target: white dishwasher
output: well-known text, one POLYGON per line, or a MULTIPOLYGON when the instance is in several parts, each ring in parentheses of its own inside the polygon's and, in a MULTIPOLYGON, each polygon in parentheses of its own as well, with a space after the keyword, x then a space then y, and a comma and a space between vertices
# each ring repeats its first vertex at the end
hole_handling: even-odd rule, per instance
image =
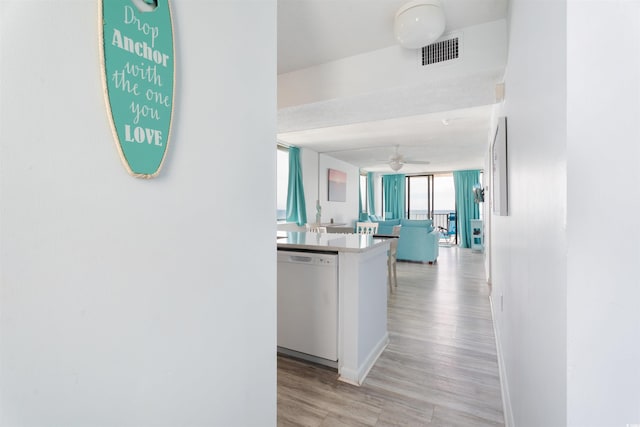
POLYGON ((338 254, 284 251, 278 251, 277 282, 277 339, 278 351, 332 366, 337 366, 338 314, 338 254))

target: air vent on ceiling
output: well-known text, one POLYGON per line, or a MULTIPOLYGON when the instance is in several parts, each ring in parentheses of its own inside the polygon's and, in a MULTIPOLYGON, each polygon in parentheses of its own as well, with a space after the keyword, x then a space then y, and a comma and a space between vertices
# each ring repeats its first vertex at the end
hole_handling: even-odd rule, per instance
POLYGON ((459 43, 459 37, 454 37, 422 47, 422 64, 423 66, 456 59, 459 57, 460 50, 459 43))

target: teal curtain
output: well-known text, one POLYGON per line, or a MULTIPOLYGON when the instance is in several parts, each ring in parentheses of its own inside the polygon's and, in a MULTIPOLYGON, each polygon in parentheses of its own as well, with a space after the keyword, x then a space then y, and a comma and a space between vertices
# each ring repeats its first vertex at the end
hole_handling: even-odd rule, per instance
POLYGON ((367 212, 371 215, 375 215, 375 209, 374 186, 374 172, 367 172, 367 195, 368 207, 367 212))
POLYGON ((300 152, 298 147, 289 147, 289 172, 286 213, 286 220, 289 222, 294 222, 298 225, 301 226, 307 223, 306 212, 306 207, 303 184, 301 164, 300 163, 300 152))
POLYGON ((460 247, 466 248, 470 248, 472 242, 471 225, 470 220, 479 218, 479 204, 475 203, 473 190, 474 186, 479 186, 479 170, 468 170, 466 171, 457 171, 453 172, 455 190, 456 208, 458 216, 458 231, 460 235, 460 247))
POLYGON ((404 218, 405 198, 405 174, 395 174, 393 175, 383 175, 383 182, 384 206, 383 212, 392 214, 393 219, 404 218))
POLYGON ((359 206, 358 211, 359 218, 363 212, 362 195, 362 193, 360 187, 360 181, 358 184, 358 185, 359 206))

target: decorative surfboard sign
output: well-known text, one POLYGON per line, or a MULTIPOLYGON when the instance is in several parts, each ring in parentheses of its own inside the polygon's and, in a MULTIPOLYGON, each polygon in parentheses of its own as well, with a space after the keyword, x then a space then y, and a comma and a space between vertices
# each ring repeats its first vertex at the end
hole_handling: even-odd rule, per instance
POLYGON ((100 0, 100 41, 102 70, 107 110, 118 151, 125 167, 130 174, 139 178, 153 178, 159 174, 167 153, 174 105, 175 65, 174 40, 169 0, 100 0))

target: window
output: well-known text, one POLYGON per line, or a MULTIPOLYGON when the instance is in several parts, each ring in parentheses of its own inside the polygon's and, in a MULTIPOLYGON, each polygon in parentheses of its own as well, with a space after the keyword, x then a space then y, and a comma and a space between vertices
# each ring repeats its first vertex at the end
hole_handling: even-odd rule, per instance
POLYGON ((405 188, 405 208, 406 214, 409 219, 427 219, 432 218, 434 202, 433 199, 433 188, 434 184, 433 175, 420 175, 418 176, 407 176, 405 188))
POLYGON ((410 176, 406 176, 405 203, 405 208, 408 219, 432 219, 435 227, 442 227, 447 230, 449 213, 455 212, 455 190, 453 176, 450 172, 445 174, 410 176))
POLYGON ((443 175, 436 175, 434 178, 434 209, 435 213, 446 213, 455 211, 455 188, 452 174, 445 174, 443 175))
POLYGON ((449 214, 454 213, 456 208, 455 193, 455 189, 453 176, 450 172, 449 174, 442 174, 434 176, 434 214, 433 216, 434 226, 446 230, 455 230, 455 223, 451 224, 449 222, 449 214))
POLYGON ((286 221, 286 210, 288 186, 289 164, 289 152, 286 147, 278 146, 277 153, 277 221, 286 221))
POLYGON ((365 174, 361 174, 359 178, 359 182, 360 198, 362 206, 361 205, 362 212, 367 213, 368 213, 367 187, 367 175, 365 174))

